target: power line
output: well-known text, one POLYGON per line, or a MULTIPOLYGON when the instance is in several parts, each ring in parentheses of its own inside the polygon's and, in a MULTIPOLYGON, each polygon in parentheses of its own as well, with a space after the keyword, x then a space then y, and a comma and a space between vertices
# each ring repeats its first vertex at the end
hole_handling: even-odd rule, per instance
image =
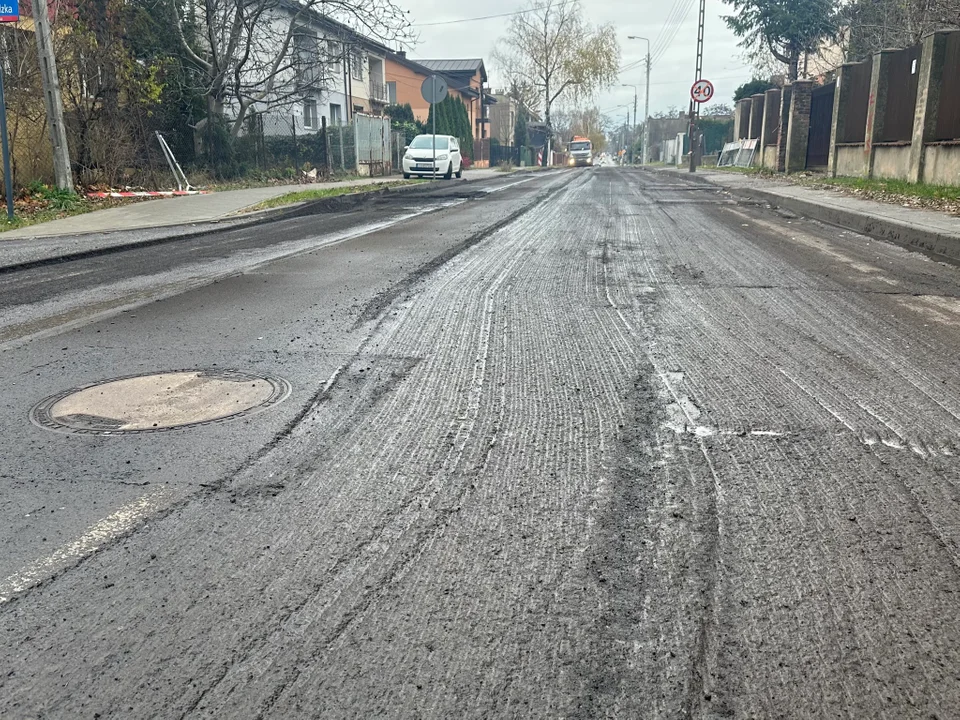
POLYGON ((668 39, 675 31, 675 29, 682 22, 682 18, 689 10, 684 6, 689 4, 690 0, 675 0, 675 1, 655 41, 651 50, 651 56, 658 56, 662 50, 672 40, 668 39))
POLYGON ((543 5, 512 12, 498 14, 453 20, 414 24, 414 28, 441 26, 493 19, 516 16, 544 9, 547 6, 543 5))
POLYGON ((668 30, 665 25, 665 33, 658 46, 653 52, 652 62, 656 62, 660 60, 672 44, 687 18, 693 6, 693 0, 687 0, 683 6, 677 5, 678 11, 674 18, 672 28, 668 30))

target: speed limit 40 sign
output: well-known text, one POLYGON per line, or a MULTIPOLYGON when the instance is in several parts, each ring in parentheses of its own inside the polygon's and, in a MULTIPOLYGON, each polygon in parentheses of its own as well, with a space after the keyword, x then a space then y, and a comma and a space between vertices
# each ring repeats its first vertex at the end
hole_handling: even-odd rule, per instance
POLYGON ((701 79, 696 82, 691 89, 691 96, 694 102, 703 103, 710 101, 714 94, 714 86, 709 80, 701 79))

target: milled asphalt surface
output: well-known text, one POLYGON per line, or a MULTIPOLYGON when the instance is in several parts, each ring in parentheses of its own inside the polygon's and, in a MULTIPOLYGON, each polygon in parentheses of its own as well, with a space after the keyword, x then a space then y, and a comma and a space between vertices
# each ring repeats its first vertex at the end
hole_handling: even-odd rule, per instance
POLYGON ((958 592, 960 408, 960 270, 900 247, 758 206, 664 173, 599 168, 506 178, 344 212, 286 221, 249 237, 238 233, 55 266, 7 276, 17 284, 0 296, 0 367, 7 382, 2 406, 3 562, 0 584, 0 717, 192 718, 197 717, 946 718, 960 715, 958 592), (26 420, 33 403, 64 388, 139 371, 214 366, 277 374, 293 383, 293 396, 270 411, 234 421, 154 434, 113 437, 53 433, 26 420))

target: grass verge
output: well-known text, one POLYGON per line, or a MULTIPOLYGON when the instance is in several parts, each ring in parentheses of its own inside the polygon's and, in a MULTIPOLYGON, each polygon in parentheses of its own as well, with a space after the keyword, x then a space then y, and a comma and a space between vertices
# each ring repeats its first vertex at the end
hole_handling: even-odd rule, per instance
POLYGON ((900 180, 851 178, 845 177, 823 178, 816 181, 820 184, 858 191, 865 194, 882 194, 906 198, 915 198, 920 200, 953 202, 960 201, 960 186, 931 185, 923 183, 915 184, 900 180))
POLYGON ((80 215, 98 210, 127 205, 139 200, 126 198, 91 198, 78 194, 67 193, 39 183, 35 183, 20 191, 14 201, 14 217, 12 221, 7 218, 5 201, 0 208, 0 233, 7 231, 80 215))

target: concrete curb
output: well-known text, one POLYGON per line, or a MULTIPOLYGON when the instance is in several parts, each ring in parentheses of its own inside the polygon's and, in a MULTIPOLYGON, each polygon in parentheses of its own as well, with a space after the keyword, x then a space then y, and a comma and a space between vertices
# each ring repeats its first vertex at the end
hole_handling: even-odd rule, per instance
MULTIPOLYGON (((312 214, 322 207, 328 207, 332 210, 344 209, 374 195, 384 195, 388 193, 407 192, 416 189, 424 189, 434 183, 422 183, 400 184, 344 194, 251 213, 249 219, 244 219, 241 213, 218 219, 185 225, 169 226, 171 233, 156 237, 71 252, 55 254, 21 262, 0 265, 0 275, 59 263, 104 256, 138 248, 144 248, 202 237, 218 232, 247 229, 271 222, 297 218, 312 214), (185 228, 191 229, 182 233, 185 228)), ((129 229, 115 232, 131 233, 129 229)))
POLYGON ((688 180, 710 186, 748 200, 784 209, 807 218, 897 244, 903 247, 919 250, 953 260, 960 260, 960 234, 950 234, 931 228, 885 218, 879 218, 867 212, 849 208, 838 208, 821 204, 813 200, 789 197, 761 188, 731 186, 713 178, 690 174, 683 177, 688 180))
POLYGON ((960 261, 960 235, 950 235, 925 227, 898 222, 887 218, 878 218, 865 212, 849 209, 842 209, 819 204, 814 201, 787 197, 767 191, 750 188, 730 188, 711 183, 741 197, 775 206, 818 221, 880 239, 892 242, 901 246, 916 249, 960 261))

